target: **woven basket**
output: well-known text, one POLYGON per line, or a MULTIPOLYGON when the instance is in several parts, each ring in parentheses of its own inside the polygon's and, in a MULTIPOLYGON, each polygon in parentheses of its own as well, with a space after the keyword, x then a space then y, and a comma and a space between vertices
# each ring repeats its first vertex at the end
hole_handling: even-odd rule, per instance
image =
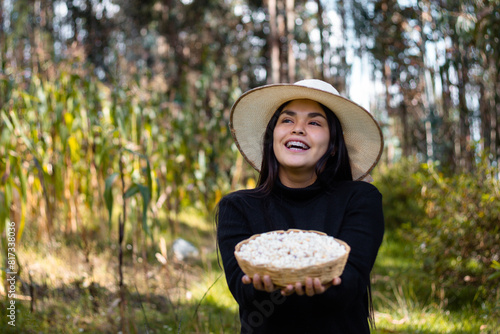
MULTIPOLYGON (((338 258, 321 264, 298 268, 282 268, 266 265, 255 265, 237 255, 243 244, 247 243, 251 240, 257 238, 261 234, 256 234, 249 238, 238 243, 235 248, 235 256, 240 267, 245 274, 252 278, 254 274, 265 275, 269 275, 274 285, 278 287, 285 287, 290 284, 294 284, 299 281, 304 284, 307 277, 315 278, 319 278, 323 285, 327 285, 332 282, 333 278, 338 277, 342 274, 350 252, 350 248, 348 244, 341 240, 334 238, 334 240, 343 245, 346 249, 346 253, 338 258)), ((306 232, 316 233, 320 235, 327 235, 324 233, 312 230, 304 230, 290 229, 286 231, 273 231, 271 232, 283 233, 306 232)))

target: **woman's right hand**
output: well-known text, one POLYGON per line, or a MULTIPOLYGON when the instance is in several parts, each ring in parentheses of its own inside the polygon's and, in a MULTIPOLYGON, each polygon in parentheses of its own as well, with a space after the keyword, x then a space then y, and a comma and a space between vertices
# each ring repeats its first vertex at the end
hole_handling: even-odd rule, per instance
POLYGON ((251 284, 253 283, 254 288, 257 290, 271 292, 275 291, 277 288, 273 283, 269 275, 264 275, 262 278, 259 274, 254 274, 253 278, 248 277, 250 276, 244 275, 242 278, 242 282, 245 284, 251 284))

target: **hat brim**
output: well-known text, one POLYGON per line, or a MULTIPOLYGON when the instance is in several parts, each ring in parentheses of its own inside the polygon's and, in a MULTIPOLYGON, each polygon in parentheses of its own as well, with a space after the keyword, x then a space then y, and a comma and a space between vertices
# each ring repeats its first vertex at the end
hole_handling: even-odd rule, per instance
POLYGON ((367 110, 347 98, 319 89, 292 84, 272 84, 253 89, 243 94, 233 105, 230 116, 230 129, 237 146, 243 156, 257 172, 261 169, 263 140, 265 130, 274 112, 285 102, 298 99, 308 99, 316 101, 324 105, 334 112, 341 124, 346 145, 349 154, 353 180, 362 180, 377 165, 383 150, 383 138, 381 130, 376 120, 367 110))

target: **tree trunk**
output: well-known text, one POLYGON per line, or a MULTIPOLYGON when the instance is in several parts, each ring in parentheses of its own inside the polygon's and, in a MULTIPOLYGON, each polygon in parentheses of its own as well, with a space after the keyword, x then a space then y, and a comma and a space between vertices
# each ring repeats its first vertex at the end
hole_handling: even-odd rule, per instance
POLYGON ((383 62, 384 66, 382 73, 383 77, 383 81, 385 88, 385 102, 386 110, 388 111, 389 115, 393 114, 392 109, 390 106, 390 102, 391 100, 390 95, 391 75, 391 70, 388 59, 387 59, 383 62))
POLYGON ((270 68, 271 76, 268 75, 268 83, 278 83, 280 74, 279 43, 279 38, 277 28, 277 11, 276 0, 268 0, 268 7, 269 19, 270 31, 269 38, 268 42, 270 47, 270 60, 271 58, 270 68))
POLYGON ((410 128, 409 127, 409 122, 408 111, 406 103, 402 103, 400 108, 401 112, 402 134, 401 132, 402 144, 401 142, 402 150, 402 156, 407 157, 411 155, 411 148, 409 144, 409 141, 407 137, 411 132, 410 128))
MULTIPOLYGON (((445 141, 453 141, 453 138, 455 138, 455 133, 453 124, 451 116, 452 106, 451 92, 450 89, 451 85, 448 74, 449 68, 449 63, 447 60, 444 65, 440 69, 440 74, 442 85, 441 99, 442 107, 442 117, 443 123, 441 131, 441 135, 445 141)), ((449 166, 453 170, 456 166, 456 162, 455 151, 453 145, 449 145, 449 142, 444 145, 446 157, 446 165, 449 166)))
POLYGON ((296 81, 296 60, 295 55, 293 49, 293 42, 295 39, 294 35, 295 23, 295 19, 294 10, 295 0, 286 0, 286 18, 287 36, 287 40, 288 54, 287 52, 288 59, 287 63, 288 75, 288 82, 292 83, 296 81))
POLYGON ((287 56, 288 48, 285 48, 284 41, 287 35, 286 27, 285 22, 285 11, 284 4, 283 0, 277 2, 277 24, 278 34, 277 39, 279 54, 279 82, 285 82, 287 77, 286 68, 285 66, 287 62, 288 58, 287 56))
POLYGON ((495 159, 497 163, 497 166, 500 166, 500 107, 500 68, 496 68, 496 78, 493 80, 496 80, 495 85, 496 88, 495 93, 495 104, 494 115, 492 118, 492 129, 491 138, 493 144, 492 147, 492 152, 494 156, 493 159, 495 159))
POLYGON ((491 136, 492 132, 491 130, 492 116, 495 111, 493 102, 494 100, 494 92, 488 93, 484 82, 478 82, 480 92, 479 103, 479 107, 481 123, 481 136, 483 143, 483 149, 487 152, 491 152, 491 145, 492 147, 491 136))
POLYGON ((325 80, 325 75, 327 71, 327 67, 325 63, 325 46, 323 34, 324 34, 323 8, 320 0, 316 0, 317 6, 318 6, 317 19, 317 23, 319 31, 320 37, 320 56, 321 60, 320 67, 320 78, 321 80, 325 80))
POLYGON ((468 72, 468 58, 462 45, 458 45, 456 49, 458 53, 457 56, 458 92, 459 106, 458 140, 459 146, 457 147, 459 150, 458 155, 461 168, 466 171, 470 171, 472 168, 472 160, 470 142, 471 138, 469 117, 470 113, 466 101, 466 87, 469 81, 468 72))
POLYGON ((346 80, 348 76, 349 68, 347 64, 346 55, 346 50, 345 45, 348 38, 346 33, 348 29, 347 24, 348 20, 344 3, 344 0, 339 0, 337 3, 338 13, 341 18, 342 22, 342 27, 341 25, 342 33, 342 38, 343 42, 341 46, 336 48, 337 53, 340 58, 340 62, 337 66, 337 71, 335 79, 334 77, 335 86, 339 92, 347 92, 347 82, 346 80))
POLYGON ((426 0, 424 5, 422 7, 423 9, 420 16, 421 34, 420 33, 421 39, 420 48, 422 67, 420 70, 420 77, 422 101, 425 117, 426 115, 425 122, 426 154, 428 163, 434 160, 434 151, 433 147, 434 143, 433 135, 432 120, 434 116, 435 107, 434 102, 434 91, 431 76, 431 72, 428 65, 426 48, 427 36, 424 32, 426 30, 427 22, 431 20, 431 14, 426 11, 430 11, 430 6, 426 0))

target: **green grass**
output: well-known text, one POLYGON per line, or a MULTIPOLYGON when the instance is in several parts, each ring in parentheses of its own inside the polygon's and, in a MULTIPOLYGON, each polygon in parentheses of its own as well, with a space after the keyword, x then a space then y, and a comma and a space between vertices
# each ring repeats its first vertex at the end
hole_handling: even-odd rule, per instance
MULTIPOLYGON (((23 268, 16 290, 26 300, 17 300, 16 329, 9 326, 4 315, 0 321, 0 333, 115 333, 120 331, 120 319, 119 296, 117 286, 117 251, 114 245, 99 244, 85 250, 80 243, 64 241, 47 244, 25 242, 18 250, 19 260, 23 268), (31 285, 35 294, 34 304, 29 299, 31 285)), ((126 316, 129 333, 237 333, 239 328, 238 309, 227 287, 224 276, 217 263, 215 248, 213 224, 192 214, 181 217, 180 235, 197 245, 201 251, 200 259, 187 263, 175 262, 170 256, 166 266, 159 263, 154 256, 159 247, 149 248, 145 260, 140 250, 134 256, 129 248, 125 253, 125 282, 127 286, 127 299, 126 316)), ((373 333, 471 333, 489 334, 497 333, 499 319, 491 314, 491 307, 474 308, 468 304, 450 310, 439 296, 439 292, 420 270, 421 265, 414 260, 412 245, 389 231, 384 241, 372 277, 377 329, 373 333)), ((8 299, 2 298, 0 308, 6 310, 8 299)), ((164 237, 169 245, 173 238, 165 233, 164 237)))
POLYGON ((433 284, 421 270, 422 264, 415 260, 412 245, 394 233, 387 232, 373 271, 373 295, 376 314, 377 329, 373 333, 423 333, 427 334, 448 333, 466 333, 497 334, 499 329, 500 319, 491 312, 492 306, 485 305, 481 308, 475 308, 468 304, 462 305, 456 309, 451 310, 446 307, 446 302, 436 290, 437 284, 433 284))

